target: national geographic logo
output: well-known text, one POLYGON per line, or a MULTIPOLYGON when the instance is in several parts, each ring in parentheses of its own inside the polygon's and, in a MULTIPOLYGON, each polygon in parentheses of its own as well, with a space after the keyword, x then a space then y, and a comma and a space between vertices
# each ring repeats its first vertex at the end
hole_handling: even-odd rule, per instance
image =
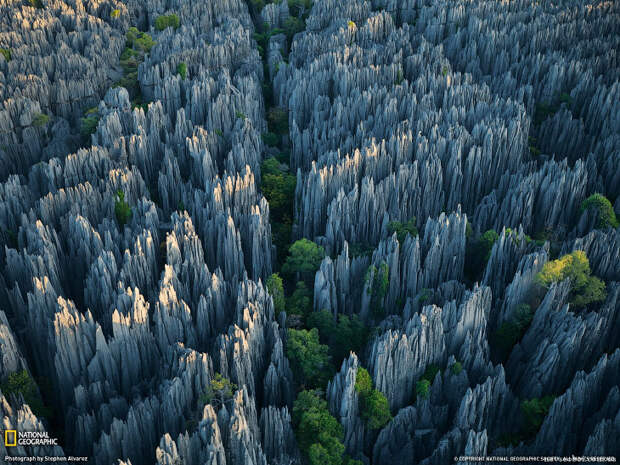
POLYGON ((50 438, 49 433, 45 431, 41 432, 19 432, 16 430, 4 430, 4 441, 5 447, 26 446, 57 446, 58 442, 57 438, 50 438))

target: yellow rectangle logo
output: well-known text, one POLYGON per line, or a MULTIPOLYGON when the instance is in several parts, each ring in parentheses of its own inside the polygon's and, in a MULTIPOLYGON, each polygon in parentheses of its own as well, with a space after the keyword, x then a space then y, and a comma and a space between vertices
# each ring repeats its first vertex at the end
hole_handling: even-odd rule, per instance
POLYGON ((15 430, 5 430, 4 438, 5 446, 6 447, 12 447, 17 445, 17 431, 15 430))

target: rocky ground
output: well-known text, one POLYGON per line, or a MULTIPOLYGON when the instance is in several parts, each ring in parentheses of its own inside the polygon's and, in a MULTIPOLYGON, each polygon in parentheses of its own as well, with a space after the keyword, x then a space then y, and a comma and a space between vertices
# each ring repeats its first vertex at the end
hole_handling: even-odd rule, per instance
POLYGON ((59 447, 0 446, 0 456, 89 456, 93 464, 332 465, 446 464, 463 455, 572 455, 620 456, 620 189, 620 3, 611 1, 383 0, 294 0, 266 3, 261 0, 127 0, 0 0, 0 412, 5 430, 44 431, 59 439, 59 447), (326 407, 316 437, 307 438, 320 407, 302 402, 309 389, 326 407), (337 434, 318 435, 333 423, 337 434), (369 391, 360 387, 369 373, 369 391))

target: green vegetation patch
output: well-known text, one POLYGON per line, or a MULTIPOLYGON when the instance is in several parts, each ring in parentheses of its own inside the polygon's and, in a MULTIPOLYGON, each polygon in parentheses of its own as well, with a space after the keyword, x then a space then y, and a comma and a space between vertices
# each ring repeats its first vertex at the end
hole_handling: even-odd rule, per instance
POLYGON ((299 447, 310 465, 353 465, 351 461, 344 453, 345 448, 342 441, 344 437, 342 426, 330 413, 327 407, 327 403, 316 391, 301 391, 293 405, 292 419, 296 437, 299 447))
POLYGON ((373 314, 376 318, 382 318, 385 314, 384 299, 387 294, 389 286, 389 269, 386 263, 384 262, 377 267, 373 265, 370 266, 366 274, 365 281, 367 283, 372 279, 370 302, 370 307, 373 314))
POLYGON ((186 79, 187 73, 187 67, 186 63, 182 62, 177 66, 177 72, 181 77, 184 81, 186 79))
POLYGON ((217 408, 224 405, 224 404, 232 399, 233 393, 237 390, 237 386, 219 373, 215 373, 215 376, 210 381, 204 394, 199 398, 202 405, 209 403, 217 408))
POLYGON ((119 190, 118 189, 117 193, 114 210, 115 214, 118 224, 122 227, 129 222, 132 216, 132 211, 129 205, 125 200, 125 195, 123 191, 119 190))
POLYGON ((278 273, 273 273, 266 281, 266 286, 268 291, 272 297, 274 304, 274 308, 277 317, 282 311, 285 311, 286 303, 284 291, 283 283, 282 279, 278 273))
POLYGON ((169 27, 176 29, 180 26, 180 21, 179 17, 175 14, 169 14, 167 15, 162 15, 156 18, 155 23, 155 29, 158 31, 162 31, 169 27))
POLYGON ((315 312, 310 312, 307 318, 307 326, 318 329, 321 342, 328 345, 330 350, 330 354, 335 365, 339 366, 345 358, 352 352, 360 353, 365 345, 369 335, 368 330, 364 324, 357 315, 348 316, 343 314, 339 314, 336 319, 328 310, 323 309, 315 312))
POLYGON ((327 383, 334 371, 330 362, 329 347, 319 343, 319 334, 318 329, 314 328, 310 330, 300 329, 302 330, 288 329, 288 339, 286 345, 286 352, 295 378, 301 386, 314 387, 324 387, 327 383))
POLYGON ((498 352, 499 357, 504 361, 508 356, 513 348, 523 337, 530 325, 535 312, 528 304, 522 304, 517 307, 512 318, 502 323, 496 332, 493 339, 494 345, 498 352))
POLYGON ((49 122, 50 118, 49 115, 41 113, 36 113, 38 114, 35 114, 32 120, 32 125, 36 127, 41 127, 45 125, 49 122))
POLYGON ((590 209, 596 210, 598 215, 597 227, 603 229, 610 228, 618 228, 619 223, 611 203, 606 197, 599 193, 595 193, 582 202, 580 208, 580 212, 590 209))
POLYGON ((402 245, 408 234, 414 237, 418 235, 418 231, 415 225, 415 216, 404 223, 397 221, 392 221, 388 224, 387 228, 390 235, 397 234, 398 241, 402 245))
POLYGON ((50 418, 52 414, 52 410, 44 405, 36 385, 26 369, 20 371, 9 374, 6 380, 0 386, 2 393, 7 397, 12 394, 17 395, 21 394, 25 403, 29 405, 33 413, 40 417, 50 418))
POLYGON ((110 16, 112 19, 116 19, 120 18, 121 13, 120 9, 115 9, 111 12, 110 16))
POLYGON ((361 367, 357 371, 355 386, 356 391, 359 395, 360 405, 360 414, 369 428, 374 430, 382 428, 392 419, 388 401, 384 394, 378 390, 373 388, 372 380, 367 370, 361 367))
POLYGON ((536 282, 547 289, 552 283, 570 279, 571 287, 570 301, 572 305, 578 308, 584 307, 590 304, 603 301, 606 297, 605 283, 597 277, 591 275, 589 261, 586 255, 583 251, 578 250, 557 259, 546 263, 536 277, 536 282))
POLYGON ((12 58, 12 56, 11 49, 5 48, 0 48, 0 53, 8 63, 12 58))

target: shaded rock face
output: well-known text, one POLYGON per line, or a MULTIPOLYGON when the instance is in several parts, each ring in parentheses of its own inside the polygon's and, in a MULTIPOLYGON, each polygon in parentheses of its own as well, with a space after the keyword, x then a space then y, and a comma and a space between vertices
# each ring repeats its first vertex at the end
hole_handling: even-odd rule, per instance
MULTIPOLYGON (((291 239, 307 238, 324 247, 326 253, 310 283, 313 311, 329 310, 345 344, 353 343, 355 324, 365 325, 368 335, 355 353, 349 351, 323 392, 330 412, 342 426, 345 453, 366 463, 443 465, 462 455, 620 455, 620 229, 601 223, 601 210, 580 208, 586 197, 601 192, 620 216, 620 68, 613 50, 620 49, 619 2, 493 2, 452 0, 268 2, 263 8, 240 0, 205 2, 99 0, 90 2, 4 0, 0 2, 0 415, 5 429, 48 432, 62 438, 60 447, 6 447, 0 441, 0 456, 87 455, 94 464, 289 465, 305 463, 290 416, 299 388, 287 357, 287 315, 278 315, 265 280, 280 269, 272 235, 282 231, 271 215, 260 164, 270 156, 289 153, 288 168, 296 177, 291 239), (576 250, 586 252, 592 274, 604 281, 605 299, 578 309, 574 304, 573 282, 564 279, 542 289, 535 277, 549 261, 576 250), (392 420, 376 431, 367 426, 367 408, 354 386, 361 366, 369 371, 374 387, 386 396, 392 420), (128 69, 126 45, 130 26, 150 35, 154 44, 128 69), (537 431, 529 430, 522 401, 555 395, 537 431), (278 147, 267 147, 273 106, 284 112, 288 132, 278 135, 278 147), (218 372, 235 386, 222 403, 205 396, 218 372), (34 380, 32 391, 16 392, 11 375, 25 373, 34 380), (156 28, 159 15, 177 15, 180 27, 156 28), (495 229, 498 238, 483 251, 477 248, 484 231, 495 229), (504 354, 499 339, 522 323, 504 354), (40 401, 54 410, 54 417, 37 416, 40 401), (93 131, 84 129, 85 117, 94 117, 93 131), (522 322, 524 305, 529 305, 531 321, 522 322)), ((295 287, 294 279, 285 276, 287 293, 295 287)))

